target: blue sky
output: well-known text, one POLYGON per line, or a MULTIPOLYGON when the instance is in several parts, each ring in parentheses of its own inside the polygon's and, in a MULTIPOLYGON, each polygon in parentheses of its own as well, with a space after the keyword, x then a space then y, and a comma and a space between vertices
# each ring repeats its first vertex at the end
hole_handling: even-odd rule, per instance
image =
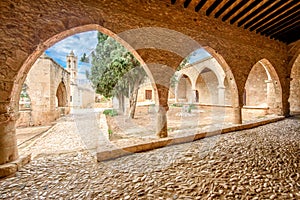
MULTIPOLYGON (((79 71, 78 77, 84 79, 85 79, 85 71, 90 69, 90 64, 87 63, 83 63, 79 61, 83 54, 85 53, 88 55, 96 48, 97 42, 97 31, 87 31, 89 32, 85 32, 73 35, 62 40, 46 50, 46 54, 50 57, 54 59, 57 63, 64 67, 66 67, 66 56, 73 50, 75 55, 78 57, 78 73, 79 71)), ((191 55, 189 63, 192 63, 209 56, 211 55, 208 53, 203 49, 199 49, 194 52, 191 55)))
POLYGON ((208 53, 208 52, 201 48, 197 50, 192 53, 190 58, 189 63, 193 63, 198 61, 204 58, 212 56, 208 53))
POLYGON ((84 63, 83 63, 79 61, 83 54, 85 53, 88 55, 94 50, 97 44, 97 31, 88 31, 90 32, 85 32, 73 35, 62 40, 46 50, 46 54, 50 57, 54 59, 57 63, 64 67, 66 67, 66 56, 73 50, 75 55, 78 57, 78 69, 79 75, 78 73, 79 78, 85 78, 85 71, 90 69, 90 64, 84 63))

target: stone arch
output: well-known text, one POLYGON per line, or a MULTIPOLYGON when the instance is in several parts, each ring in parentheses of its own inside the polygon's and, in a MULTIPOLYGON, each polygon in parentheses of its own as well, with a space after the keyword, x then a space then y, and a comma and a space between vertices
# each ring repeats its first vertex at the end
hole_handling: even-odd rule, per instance
MULTIPOLYGON (((99 31, 113 38, 120 43, 129 51, 130 51, 141 64, 150 79, 151 83, 154 83, 154 80, 152 75, 149 69, 146 64, 141 57, 133 47, 124 40, 116 34, 113 32, 97 24, 87 24, 89 25, 84 25, 65 30, 55 35, 48 39, 43 43, 38 46, 35 50, 25 61, 21 67, 16 77, 16 80, 12 90, 12 100, 11 102, 17 103, 19 99, 19 94, 21 91, 22 85, 25 80, 26 76, 34 62, 41 56, 44 51, 56 43, 68 37, 78 33, 95 30, 99 31)), ((153 84, 154 89, 155 85, 153 84)))
POLYGON ((228 85, 229 89, 229 92, 231 96, 231 104, 234 109, 234 115, 240 115, 240 117, 236 116, 235 117, 235 123, 240 123, 242 122, 241 115, 238 113, 241 113, 242 103, 242 99, 239 97, 237 84, 234 76, 229 66, 221 54, 220 54, 214 49, 209 46, 203 46, 203 47, 207 52, 213 56, 219 64, 223 70, 225 74, 225 75, 224 85, 228 85), (226 80, 227 82, 226 84, 225 82, 226 80))
POLYGON ((246 95, 246 106, 263 107, 267 107, 268 109, 267 114, 276 114, 280 115, 282 112, 282 88, 276 71, 272 64, 265 58, 258 61, 252 68, 249 74, 245 85, 246 95), (256 99, 252 98, 255 97, 256 99))
POLYGON ((68 99, 67 101, 68 97, 66 87, 64 83, 65 82, 61 82, 58 87, 56 91, 57 105, 59 107, 67 107, 68 105, 68 99))
POLYGON ((206 66, 202 66, 202 67, 197 70, 199 70, 199 74, 200 74, 206 69, 207 69, 211 70, 214 74, 215 75, 216 75, 218 82, 218 86, 220 87, 224 87, 225 73, 221 67, 217 65, 218 66, 214 65, 210 65, 206 66))
POLYGON ((289 101, 290 105, 290 109, 292 114, 300 112, 300 54, 298 54, 298 55, 294 62, 292 67, 291 71, 290 94, 289 101))
POLYGON ((199 103, 210 105, 215 105, 217 104, 224 105, 225 95, 224 91, 225 89, 223 82, 224 80, 220 82, 217 72, 211 70, 211 67, 204 67, 206 66, 200 68, 199 74, 195 82, 195 91, 199 91, 199 103))
POLYGON ((193 96, 192 92, 193 90, 193 86, 191 78, 186 74, 180 74, 178 77, 176 86, 175 87, 175 102, 180 102, 191 103, 195 100, 193 100, 193 96))
MULTIPOLYGON (((209 46, 205 44, 199 48, 202 48, 210 54, 212 59, 218 64, 214 67, 210 67, 210 70, 215 71, 213 72, 217 75, 218 81, 218 89, 219 91, 218 104, 223 105, 231 106, 233 110, 232 112, 233 112, 232 122, 238 124, 242 123, 241 109, 243 106, 242 98, 239 97, 237 84, 235 80, 235 78, 231 69, 225 60, 222 55, 219 54, 216 50, 209 46)), ((195 83, 198 76, 198 74, 206 67, 202 67, 199 71, 197 68, 196 76, 197 75, 194 81, 195 83)), ((209 68, 209 64, 205 66, 209 68)))

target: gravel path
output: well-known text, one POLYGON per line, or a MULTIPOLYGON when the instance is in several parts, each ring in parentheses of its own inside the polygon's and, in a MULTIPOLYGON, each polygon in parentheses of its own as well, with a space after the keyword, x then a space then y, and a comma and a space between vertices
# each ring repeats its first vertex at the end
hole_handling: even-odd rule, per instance
MULTIPOLYGON (((55 153, 38 155, 34 160, 23 168, 13 177, 0 180, 0 186, 1 190, 0 199, 281 199, 300 199, 300 118, 290 118, 282 121, 256 128, 203 139, 195 142, 171 146, 143 153, 139 153, 109 161, 97 163, 94 156, 84 148, 84 142, 80 144, 76 138, 73 141, 71 135, 60 138, 61 145, 74 142, 79 148, 70 153, 55 153)), ((58 135, 50 134, 44 139, 49 141, 58 135)), ((57 147, 59 147, 59 143, 56 139, 57 147)))

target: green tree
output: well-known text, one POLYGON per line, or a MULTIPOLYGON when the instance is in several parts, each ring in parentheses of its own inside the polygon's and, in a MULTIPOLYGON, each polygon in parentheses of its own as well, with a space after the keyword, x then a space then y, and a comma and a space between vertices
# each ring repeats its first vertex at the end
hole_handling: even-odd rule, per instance
POLYGON ((86 54, 87 53, 84 53, 80 60, 82 62, 89 63, 89 59, 86 54))
POLYGON ((136 104, 139 85, 143 82, 146 74, 144 70, 140 66, 140 64, 131 53, 126 50, 122 45, 113 39, 104 34, 99 32, 98 35, 98 43, 95 50, 92 53, 92 62, 91 72, 86 74, 89 80, 90 80, 96 89, 96 92, 108 98, 115 96, 119 101, 119 110, 122 114, 125 109, 124 104, 124 100, 127 96, 130 100, 130 109, 129 116, 133 119, 135 110, 136 104))

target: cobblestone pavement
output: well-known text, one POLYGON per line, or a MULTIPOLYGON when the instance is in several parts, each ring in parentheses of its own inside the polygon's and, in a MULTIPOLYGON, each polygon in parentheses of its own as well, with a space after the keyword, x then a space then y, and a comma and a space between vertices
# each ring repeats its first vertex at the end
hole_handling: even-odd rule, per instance
POLYGON ((90 153, 95 154, 100 144, 103 135, 100 129, 99 119, 100 111, 96 112, 92 110, 78 110, 73 114, 65 116, 59 119, 54 126, 39 138, 35 140, 30 144, 26 144, 19 147, 19 151, 21 155, 32 154, 32 157, 42 154, 48 154, 67 153, 77 151, 88 150, 90 153))
POLYGON ((57 149, 60 145, 69 145, 69 150, 74 149, 69 153, 62 153, 40 154, 13 177, 0 180, 0 199, 7 199, 281 199, 300 199, 300 118, 290 118, 282 121, 270 124, 253 129, 230 133, 203 139, 195 142, 171 146, 143 153, 139 153, 109 161, 98 163, 88 150, 84 150, 84 143, 76 143, 76 138, 72 140, 70 133, 64 132, 50 134, 45 137, 46 142, 42 144, 47 148, 52 145, 46 143, 52 138, 61 135, 56 145, 57 149), (77 149, 72 147, 77 145, 77 149))

